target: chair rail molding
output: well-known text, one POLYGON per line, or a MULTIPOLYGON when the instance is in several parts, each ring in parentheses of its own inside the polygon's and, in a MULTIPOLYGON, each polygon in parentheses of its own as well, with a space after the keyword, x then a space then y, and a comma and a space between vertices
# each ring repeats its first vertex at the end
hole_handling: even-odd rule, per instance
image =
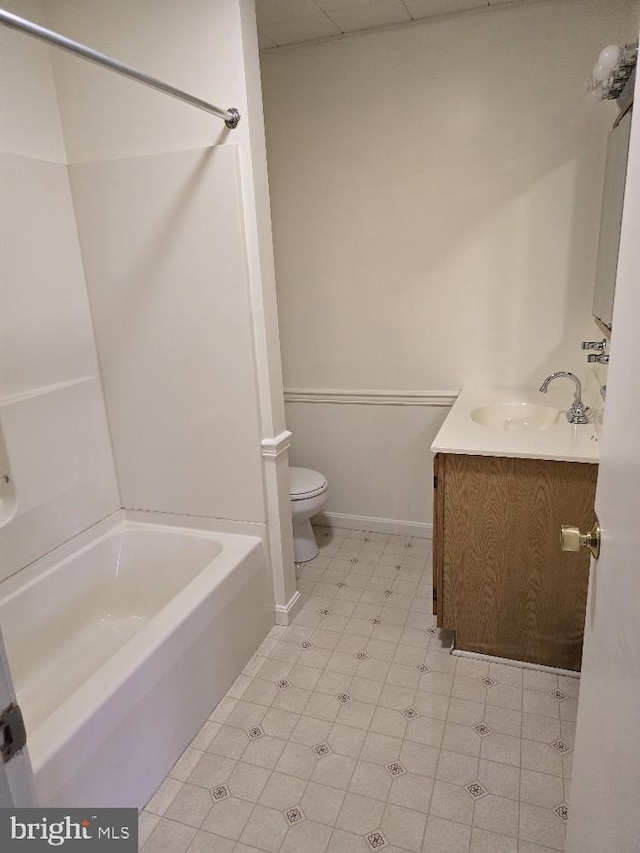
POLYGON ((353 405, 413 406, 434 407, 451 407, 455 402, 459 392, 448 390, 428 390, 424 391, 400 390, 325 389, 307 388, 286 388, 284 392, 285 403, 347 404, 353 405))
POLYGON ((278 457, 288 450, 290 446, 292 434, 289 430, 285 430, 274 437, 261 439, 261 452, 263 457, 268 458, 278 457))

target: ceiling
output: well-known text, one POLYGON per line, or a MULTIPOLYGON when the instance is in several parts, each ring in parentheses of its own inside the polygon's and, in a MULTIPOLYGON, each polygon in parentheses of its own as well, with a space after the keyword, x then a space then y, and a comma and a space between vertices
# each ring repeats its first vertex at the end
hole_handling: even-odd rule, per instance
POLYGON ((256 0, 259 40, 261 49, 265 49, 358 31, 401 24, 434 16, 481 8, 523 0, 256 0))

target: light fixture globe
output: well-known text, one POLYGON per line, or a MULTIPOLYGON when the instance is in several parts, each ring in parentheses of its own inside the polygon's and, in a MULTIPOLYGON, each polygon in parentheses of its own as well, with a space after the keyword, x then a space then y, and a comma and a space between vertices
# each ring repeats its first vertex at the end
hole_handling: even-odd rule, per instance
POLYGON ((599 83, 603 84, 609 81, 613 74, 613 70, 606 65, 602 63, 598 63, 594 66, 593 73, 593 78, 599 83))
POLYGON ((602 66, 609 70, 609 76, 615 72, 620 62, 622 53, 620 46, 616 45, 608 45, 600 52, 597 63, 597 66, 602 66))

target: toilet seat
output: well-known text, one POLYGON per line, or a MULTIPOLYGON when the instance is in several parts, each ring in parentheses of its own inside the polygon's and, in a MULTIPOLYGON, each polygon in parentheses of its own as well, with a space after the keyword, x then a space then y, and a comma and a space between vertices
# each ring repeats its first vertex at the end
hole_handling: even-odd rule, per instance
POLYGON ((290 496, 292 501, 307 500, 320 495, 327 491, 327 479, 320 473, 311 469, 294 467, 290 467, 290 496))

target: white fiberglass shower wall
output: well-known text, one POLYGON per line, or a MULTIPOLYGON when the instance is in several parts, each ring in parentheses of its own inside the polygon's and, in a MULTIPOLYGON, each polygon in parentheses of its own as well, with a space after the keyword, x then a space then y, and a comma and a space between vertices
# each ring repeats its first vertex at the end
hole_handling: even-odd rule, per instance
POLYGON ((277 611, 286 616, 296 596, 288 506, 287 461, 288 436, 284 423, 255 23, 252 0, 205 2, 62 0, 12 0, 7 8, 222 106, 237 106, 243 118, 233 132, 216 118, 16 33, 3 31, 3 102, 9 120, 2 125, 4 266, 0 382, 2 425, 0 474, 4 474, 0 520, 13 519, 0 528, 4 577, 120 507, 263 524, 269 538, 277 611), (11 406, 20 405, 18 423, 11 406))
POLYGON ((259 609, 264 602, 264 634, 275 617, 285 622, 297 606, 288 495, 288 436, 284 420, 253 0, 206 2, 63 0, 11 0, 7 8, 222 106, 240 109, 241 127, 231 132, 219 120, 16 34, 0 30, 1 94, 4 120, 0 128, 0 219, 3 274, 0 290, 0 473, 0 579, 10 576, 13 590, 24 568, 56 548, 122 508, 141 511, 154 523, 185 524, 257 537, 268 545, 270 561, 256 571, 259 609))
POLYGON ((296 595, 287 489, 287 434, 285 429, 255 20, 252 0, 193 0, 179 4, 163 0, 111 0, 53 0, 48 22, 57 30, 225 108, 235 105, 243 118, 235 131, 204 113, 121 78, 58 52, 53 58, 72 186, 123 507, 267 524, 277 612, 285 614, 296 595))
MULTIPOLYGON (((0 474, 3 480, 0 519, 0 580, 120 507, 81 256, 66 166, 66 154, 57 106, 50 53, 46 48, 15 34, 0 30, 0 55, 2 119, 0 127, 0 245, 2 276, 0 282, 0 474)), ((28 16, 41 17, 44 5, 38 0, 12 0, 8 10, 28 16)))

